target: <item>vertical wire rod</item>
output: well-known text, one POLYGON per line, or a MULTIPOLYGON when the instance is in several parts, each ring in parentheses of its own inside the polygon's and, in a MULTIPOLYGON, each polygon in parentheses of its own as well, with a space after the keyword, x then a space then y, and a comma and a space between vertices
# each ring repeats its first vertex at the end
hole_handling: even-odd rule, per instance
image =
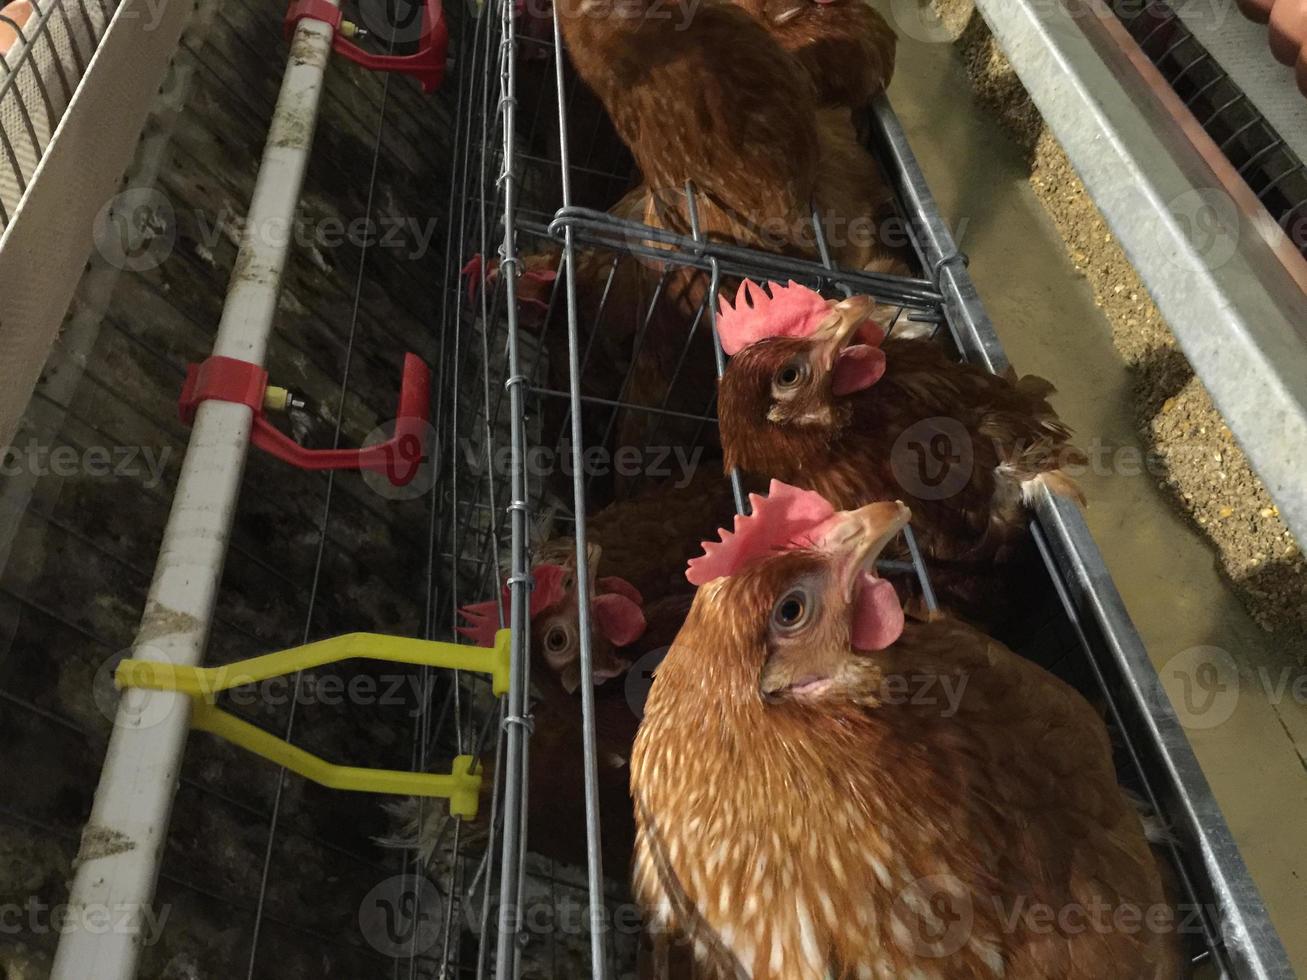
POLYGON ((938 611, 938 604, 915 534, 910 525, 905 525, 903 529, 904 537, 909 549, 915 571, 922 589, 923 597, 930 612, 938 611))
MULTIPOLYGON (((576 560, 576 590, 578 597, 579 658, 581 678, 582 719, 588 895, 590 922, 591 973, 594 980, 605 980, 607 973, 604 921, 605 902, 598 789, 598 767, 593 675, 592 641, 589 602, 590 588, 586 525, 586 483, 583 466, 584 435, 582 422, 580 341, 577 304, 574 230, 568 226, 564 234, 563 250, 565 259, 569 371, 571 413, 576 560)), ((556 81, 559 93, 558 112, 560 163, 563 207, 571 205, 570 162, 560 16, 556 3, 553 7, 556 81)))
MULTIPOLYGON (((141 951, 140 934, 145 911, 154 896, 191 714, 190 699, 181 693, 129 691, 121 699, 96 796, 70 896, 70 908, 51 974, 53 980, 128 980, 136 974, 141 951), (126 927, 104 930, 92 924, 103 908, 119 910, 126 927)), ((132 652, 134 657, 188 666, 200 664, 208 637, 242 478, 252 418, 248 405, 206 400, 197 411, 140 628, 132 652)), ((297 25, 288 62, 253 193, 243 240, 218 328, 212 353, 262 364, 271 331, 289 243, 265 230, 288 224, 299 199, 310 150, 334 32, 325 22, 307 17, 297 25)))
POLYGON ((511 434, 510 481, 511 574, 509 578, 511 646, 510 685, 505 719, 504 816, 496 961, 496 980, 515 980, 521 910, 526 833, 525 807, 529 733, 526 718, 529 678, 528 510, 525 461, 526 449, 524 383, 520 368, 516 294, 517 261, 515 237, 516 177, 514 171, 516 111, 515 32, 515 10, 513 0, 500 0, 503 31, 500 48, 501 94, 503 138, 503 169, 501 185, 504 203, 501 273, 504 282, 507 329, 508 390, 511 434))
MULTIPOLYGON (((466 133, 470 133, 471 101, 468 96, 475 73, 476 48, 486 17, 479 15, 470 45, 460 39, 454 137, 450 157, 449 194, 447 212, 449 219, 443 263, 444 287, 441 291, 440 346, 444 350, 450 337, 450 310, 452 304, 455 338, 461 318, 456 250, 453 215, 455 195, 458 190, 458 164, 465 137, 463 106, 468 104, 466 133)), ((429 668, 421 668, 422 690, 414 751, 415 770, 427 771, 428 753, 443 730, 453 702, 453 720, 456 736, 456 750, 462 754, 458 696, 461 675, 455 670, 439 714, 432 725, 429 668)), ((439 541, 445 527, 441 519, 441 485, 433 482, 430 498, 426 568, 425 637, 435 639, 439 592, 435 572, 439 541)), ((445 817, 456 821, 446 891, 446 906, 439 961, 439 977, 443 980, 448 974, 455 901, 460 901, 457 870, 462 838, 460 821, 453 817, 445 817)), ((451 618, 458 608, 458 557, 452 557, 448 580, 451 618)), ((413 928, 410 942, 408 972, 409 980, 417 978, 419 959, 417 945, 419 929, 413 928)), ((437 437, 443 431, 445 390, 433 392, 437 437)), ((417 800, 419 836, 430 815, 431 801, 424 798, 417 800)), ((448 384, 457 398, 457 372, 440 371, 441 386, 448 384)), ((430 870, 413 854, 413 884, 430 870)), ((418 886, 412 916, 413 925, 422 921, 421 890, 418 886)), ((452 407, 449 427, 451 452, 455 452, 457 426, 452 407)), ((453 512, 457 516, 456 465, 451 465, 453 512)), ((451 554, 456 554, 453 538, 451 533, 451 554)), ((433 850, 432 861, 438 860, 439 852, 433 850)))
MULTIPOLYGON (((826 269, 833 271, 834 265, 819 212, 814 201, 810 207, 816 242, 821 262, 826 269)), ((852 289, 845 282, 839 281, 835 284, 846 298, 853 295, 852 289)))
MULTIPOLYGON (((717 258, 710 258, 710 281, 708 301, 714 353, 716 374, 719 382, 726 368, 726 361, 717 326, 717 310, 720 285, 720 270, 717 258)), ((699 245, 705 243, 700 224, 695 192, 692 183, 687 181, 685 189, 692 236, 699 245)), ((729 476, 737 513, 743 515, 749 512, 738 469, 734 468, 730 471, 729 476)))

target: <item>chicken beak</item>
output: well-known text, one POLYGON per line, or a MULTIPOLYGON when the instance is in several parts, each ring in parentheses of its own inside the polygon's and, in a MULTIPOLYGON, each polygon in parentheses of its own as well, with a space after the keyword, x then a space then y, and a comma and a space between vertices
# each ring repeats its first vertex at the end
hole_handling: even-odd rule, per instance
POLYGON ((814 331, 810 337, 822 352, 825 367, 828 371, 839 354, 857 334, 858 330, 872 318, 875 302, 870 296, 853 296, 836 303, 825 320, 814 331))
POLYGON ((850 601, 860 573, 871 570, 884 549, 909 522, 911 515, 909 508, 900 501, 874 503, 839 515, 823 537, 820 547, 840 557, 845 599, 850 601))

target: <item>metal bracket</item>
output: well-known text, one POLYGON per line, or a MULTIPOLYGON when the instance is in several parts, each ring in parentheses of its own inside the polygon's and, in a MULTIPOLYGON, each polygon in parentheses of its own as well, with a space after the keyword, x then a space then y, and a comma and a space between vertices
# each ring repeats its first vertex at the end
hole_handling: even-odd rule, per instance
POLYGON ((477 816, 482 775, 471 771, 476 759, 468 754, 455 757, 449 774, 418 773, 332 764, 216 707, 216 695, 222 691, 350 659, 365 659, 422 666, 469 670, 490 675, 495 695, 507 693, 509 683, 511 630, 499 630, 492 648, 365 633, 352 633, 226 665, 206 668, 135 659, 122 660, 114 675, 118 688, 177 692, 192 698, 192 727, 213 734, 328 788, 396 795, 446 798, 451 814, 471 820, 477 816))
POLYGON ((310 18, 327 24, 334 32, 333 51, 368 70, 396 72, 415 78, 427 94, 434 92, 442 83, 446 68, 449 38, 441 0, 424 0, 418 51, 408 55, 370 55, 347 39, 359 30, 355 25, 343 21, 340 9, 326 0, 292 0, 284 20, 284 36, 289 41, 300 19, 310 18))
POLYGON ((361 449, 308 450, 274 427, 265 415, 265 399, 269 390, 267 372, 257 364, 215 354, 203 362, 189 365, 178 405, 183 423, 192 425, 200 402, 213 399, 247 405, 254 414, 250 439, 255 446, 298 468, 309 470, 363 469, 383 474, 395 487, 411 483, 427 453, 430 404, 430 370, 414 353, 405 356, 394 434, 385 442, 361 449))

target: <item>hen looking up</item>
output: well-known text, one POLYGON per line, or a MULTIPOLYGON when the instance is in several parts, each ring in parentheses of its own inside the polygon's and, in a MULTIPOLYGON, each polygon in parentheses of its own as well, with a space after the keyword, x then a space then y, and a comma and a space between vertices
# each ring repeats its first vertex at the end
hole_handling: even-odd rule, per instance
MULTIPOLYGON (((533 702, 530 711, 533 720, 527 790, 531 849, 553 859, 580 866, 586 861, 582 709, 578 690, 580 682, 579 649, 576 639, 577 605, 573 558, 565 565, 543 563, 532 569, 535 582, 530 604, 533 702)), ((629 865, 634 840, 627 767, 638 718, 620 679, 635 658, 669 645, 684 619, 689 601, 685 594, 648 603, 628 584, 619 579, 600 579, 590 605, 595 631, 593 650, 594 702, 600 812, 604 819, 603 850, 605 865, 618 870, 629 865)), ((498 618, 494 601, 467 607, 461 612, 470 624, 460 630, 481 645, 492 645, 498 618)), ((484 815, 491 812, 488 800, 494 779, 483 780, 484 815)))
POLYGON ((687 620, 655 678, 632 755, 632 794, 636 808, 635 893, 657 929, 685 933, 719 975, 764 980, 918 976, 1014 980, 1133 980, 1178 977, 1178 951, 1159 875, 1136 813, 1116 783, 1107 733, 1091 707, 1070 687, 986 637, 955 621, 907 622, 891 587, 873 575, 875 556, 909 519, 902 503, 880 503, 838 514, 816 494, 773 483, 771 494, 692 563, 689 575, 700 587, 687 620))
POLYGON ((1079 499, 1079 489, 1061 467, 1086 461, 1046 399, 1053 386, 1031 375, 1014 382, 967 364, 954 362, 931 339, 885 339, 883 330, 869 319, 873 302, 864 296, 833 302, 802 286, 771 283, 769 292, 746 281, 733 308, 724 303, 717 323, 724 349, 732 356, 719 387, 719 419, 726 465, 816 490, 838 507, 853 508, 877 500, 901 498, 911 506, 918 538, 927 555, 937 562, 969 565, 1014 559, 1024 548, 1028 523, 1025 505, 1038 484, 1079 499))

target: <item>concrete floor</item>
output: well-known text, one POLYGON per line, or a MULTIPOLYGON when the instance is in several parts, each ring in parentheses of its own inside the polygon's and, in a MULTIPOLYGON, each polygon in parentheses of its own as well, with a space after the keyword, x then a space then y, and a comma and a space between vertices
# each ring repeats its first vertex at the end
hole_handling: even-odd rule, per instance
MULTIPOLYGON (((1198 668, 1211 662, 1230 683, 1220 687, 1207 711, 1182 715, 1196 752, 1299 974, 1307 976, 1307 768, 1307 704, 1293 693, 1307 694, 1303 671, 1285 652, 1273 650, 1218 575, 1210 547, 1172 508, 1149 477, 1104 469, 1081 480, 1090 502, 1086 518, 1172 700, 1185 684, 1204 683, 1198 668)), ((970 270, 1017 371, 1045 376, 1058 386, 1057 409, 1076 431, 1078 444, 1145 448, 1132 423, 1130 378, 1111 341, 1109 326, 1065 252, 1063 242, 1028 185, 1026 166, 1010 140, 972 99, 969 84, 952 45, 901 38, 896 79, 890 93, 947 221, 971 258, 970 270)))

